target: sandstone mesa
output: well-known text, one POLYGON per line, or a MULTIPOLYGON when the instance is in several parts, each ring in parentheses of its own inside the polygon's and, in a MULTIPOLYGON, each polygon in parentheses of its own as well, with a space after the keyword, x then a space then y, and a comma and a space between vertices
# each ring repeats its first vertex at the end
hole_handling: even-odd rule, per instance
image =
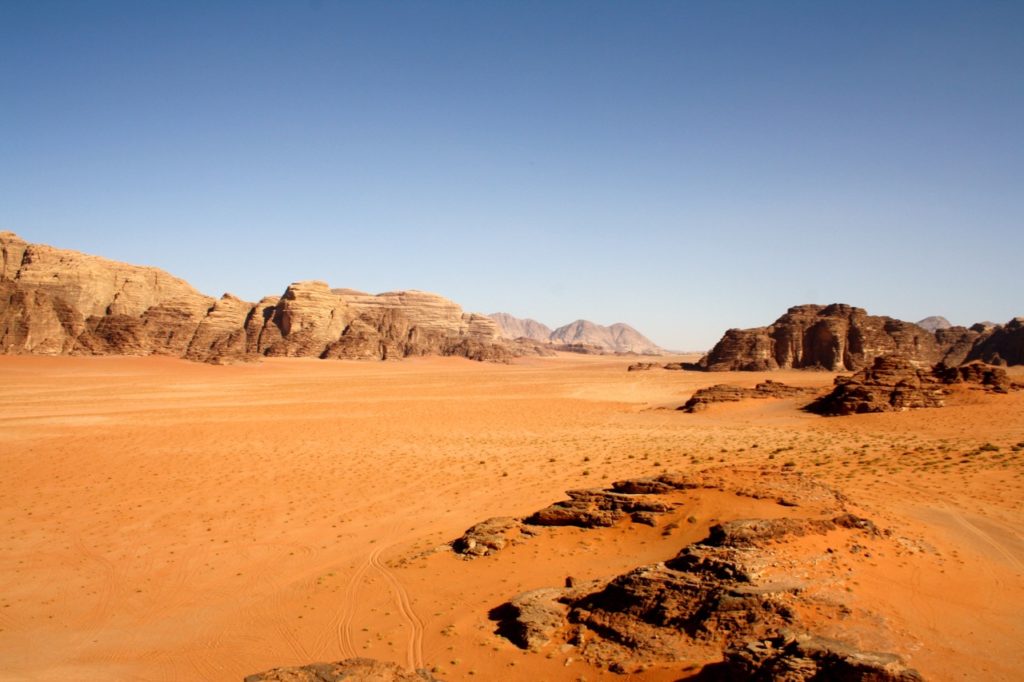
POLYGON ((400 291, 371 295, 349 289, 333 289, 320 280, 291 283, 281 296, 268 296, 253 304, 226 293, 219 300, 203 295, 186 282, 157 268, 137 266, 40 244, 31 244, 9 231, 0 233, 0 353, 62 355, 75 354, 165 355, 212 363, 275 356, 390 360, 415 355, 452 355, 478 360, 506 360, 513 356, 541 351, 527 344, 501 339, 497 324, 485 315, 464 312, 459 305, 439 295, 417 291, 400 291))
POLYGON ((937 328, 934 332, 915 324, 883 316, 871 316, 863 309, 837 303, 828 306, 814 305, 793 306, 770 326, 746 329, 730 329, 698 365, 709 371, 761 371, 779 369, 817 368, 832 371, 858 371, 870 365, 877 356, 900 355, 917 365, 930 366, 940 362, 953 367, 976 359, 991 364, 1024 364, 1024 318, 1016 318, 1003 325, 976 324, 970 328, 960 327, 937 328))

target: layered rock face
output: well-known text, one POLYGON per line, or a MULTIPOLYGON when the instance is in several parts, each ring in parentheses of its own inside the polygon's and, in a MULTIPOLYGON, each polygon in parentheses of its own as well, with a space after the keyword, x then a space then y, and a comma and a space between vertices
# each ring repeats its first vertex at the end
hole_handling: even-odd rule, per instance
POLYGON ((940 362, 952 366, 976 358, 991 362, 996 356, 1004 362, 1021 362, 1005 358, 1004 353, 1014 359, 1024 357, 1023 332, 1019 338, 1009 327, 1015 323, 988 329, 951 327, 933 332, 914 324, 887 317, 868 315, 865 310, 843 304, 833 304, 828 306, 804 305, 791 308, 770 326, 748 329, 730 329, 698 365, 710 371, 758 371, 795 368, 816 368, 834 371, 856 371, 870 365, 877 356, 898 355, 919 366, 930 366, 940 362))
POLYGON ((501 360, 531 351, 526 345, 502 342, 496 323, 484 315, 464 313, 458 305, 438 295, 413 290, 373 295, 346 289, 332 289, 320 281, 292 283, 281 297, 267 297, 254 305, 226 293, 219 301, 203 295, 184 281, 155 268, 135 266, 43 245, 30 244, 10 232, 0 233, 0 349, 3 353, 168 355, 213 362, 271 356, 386 359, 429 354, 465 356, 474 359, 501 360))

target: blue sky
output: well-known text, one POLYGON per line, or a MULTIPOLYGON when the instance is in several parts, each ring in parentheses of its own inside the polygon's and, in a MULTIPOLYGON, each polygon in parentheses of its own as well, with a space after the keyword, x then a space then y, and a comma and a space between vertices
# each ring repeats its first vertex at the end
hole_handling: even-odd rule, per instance
POLYGON ((5 0, 0 8, 0 226, 28 239, 170 270, 212 296, 228 291, 253 301, 304 278, 372 291, 414 288, 439 292, 478 312, 506 311, 557 326, 577 318, 630 323, 667 348, 708 348, 727 327, 768 324, 793 304, 844 302, 908 320, 941 313, 959 324, 1024 314, 1024 3, 1016 2, 398 2, 66 2, 5 0))

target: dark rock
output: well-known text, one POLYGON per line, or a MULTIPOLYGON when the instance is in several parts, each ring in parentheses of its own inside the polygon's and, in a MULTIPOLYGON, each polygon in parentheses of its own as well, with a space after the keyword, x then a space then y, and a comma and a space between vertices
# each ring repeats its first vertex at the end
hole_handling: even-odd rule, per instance
POLYGON ((523 521, 528 524, 546 526, 606 527, 614 525, 628 515, 637 512, 663 513, 671 510, 672 506, 664 502, 644 496, 619 493, 596 489, 566 491, 570 499, 558 502, 538 511, 523 521))
POLYGON ((808 405, 807 410, 824 415, 844 415, 875 412, 902 411, 911 409, 941 407, 945 404, 945 397, 949 392, 948 386, 960 383, 974 384, 991 391, 1005 393, 1015 388, 1004 369, 980 363, 971 363, 958 367, 948 367, 940 363, 930 368, 921 368, 908 359, 897 356, 882 356, 875 359, 873 366, 850 376, 836 377, 834 391, 808 405))
POLYGON ((393 663, 366 658, 353 658, 331 663, 317 663, 299 667, 278 668, 245 677, 243 682, 441 682, 425 670, 410 672, 393 663))
POLYGON ((767 380, 758 384, 752 389, 724 384, 720 384, 705 388, 698 389, 686 403, 678 409, 690 413, 706 410, 712 403, 723 402, 735 402, 751 398, 759 399, 772 398, 787 398, 814 393, 818 389, 803 387, 795 387, 771 380, 767 380))
POLYGON ((922 682, 923 678, 917 671, 906 667, 897 655, 885 653, 864 652, 841 642, 805 634, 799 635, 784 633, 778 636, 762 640, 752 640, 732 646, 725 651, 723 664, 717 665, 721 679, 735 680, 800 682, 816 680, 834 680, 846 682, 922 682))
POLYGON ((646 362, 639 362, 631 364, 627 367, 627 371, 631 372, 638 371, 645 371, 650 370, 656 367, 656 363, 646 362))
POLYGON ((828 306, 806 305, 792 307, 770 326, 748 329, 730 329, 699 364, 709 371, 761 371, 785 368, 819 368, 834 371, 856 371, 868 366, 879 355, 899 353, 921 364, 931 365, 946 359, 954 344, 952 336, 942 344, 936 334, 914 324, 887 317, 869 315, 862 309, 842 304, 833 304, 828 306))

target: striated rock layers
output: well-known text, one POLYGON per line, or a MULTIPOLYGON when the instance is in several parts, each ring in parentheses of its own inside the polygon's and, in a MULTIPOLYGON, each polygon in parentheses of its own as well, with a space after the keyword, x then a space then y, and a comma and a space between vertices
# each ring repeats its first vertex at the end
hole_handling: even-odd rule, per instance
POLYGON ((920 366, 930 366, 940 362, 952 366, 974 358, 997 364, 1017 364, 1024 361, 1024 333, 1021 320, 1015 320, 1004 326, 987 327, 976 325, 972 328, 952 327, 930 331, 918 325, 882 316, 869 316, 865 310, 843 304, 805 305, 792 307, 770 326, 748 329, 730 329, 698 365, 710 371, 759 371, 794 368, 816 368, 834 371, 856 371, 868 366, 879 355, 897 354, 920 366))
POLYGON ((272 356, 386 359, 428 354, 461 356, 479 360, 499 360, 534 351, 529 346, 501 340, 497 325, 485 315, 466 313, 456 304, 440 296, 418 291, 403 291, 372 295, 345 289, 332 289, 319 280, 291 284, 281 297, 267 297, 254 304, 226 294, 218 300, 203 295, 186 282, 158 269, 126 264, 44 245, 30 244, 8 231, 0 234, 0 352, 11 354, 160 354, 213 362, 272 356))
POLYGON ((663 350, 631 326, 623 323, 616 323, 606 327, 586 320, 577 320, 554 330, 532 319, 517 318, 507 313, 494 313, 488 316, 498 324, 501 336, 508 339, 518 339, 523 338, 542 343, 550 343, 555 350, 588 354, 619 353, 630 353, 646 355, 662 355, 663 350))

